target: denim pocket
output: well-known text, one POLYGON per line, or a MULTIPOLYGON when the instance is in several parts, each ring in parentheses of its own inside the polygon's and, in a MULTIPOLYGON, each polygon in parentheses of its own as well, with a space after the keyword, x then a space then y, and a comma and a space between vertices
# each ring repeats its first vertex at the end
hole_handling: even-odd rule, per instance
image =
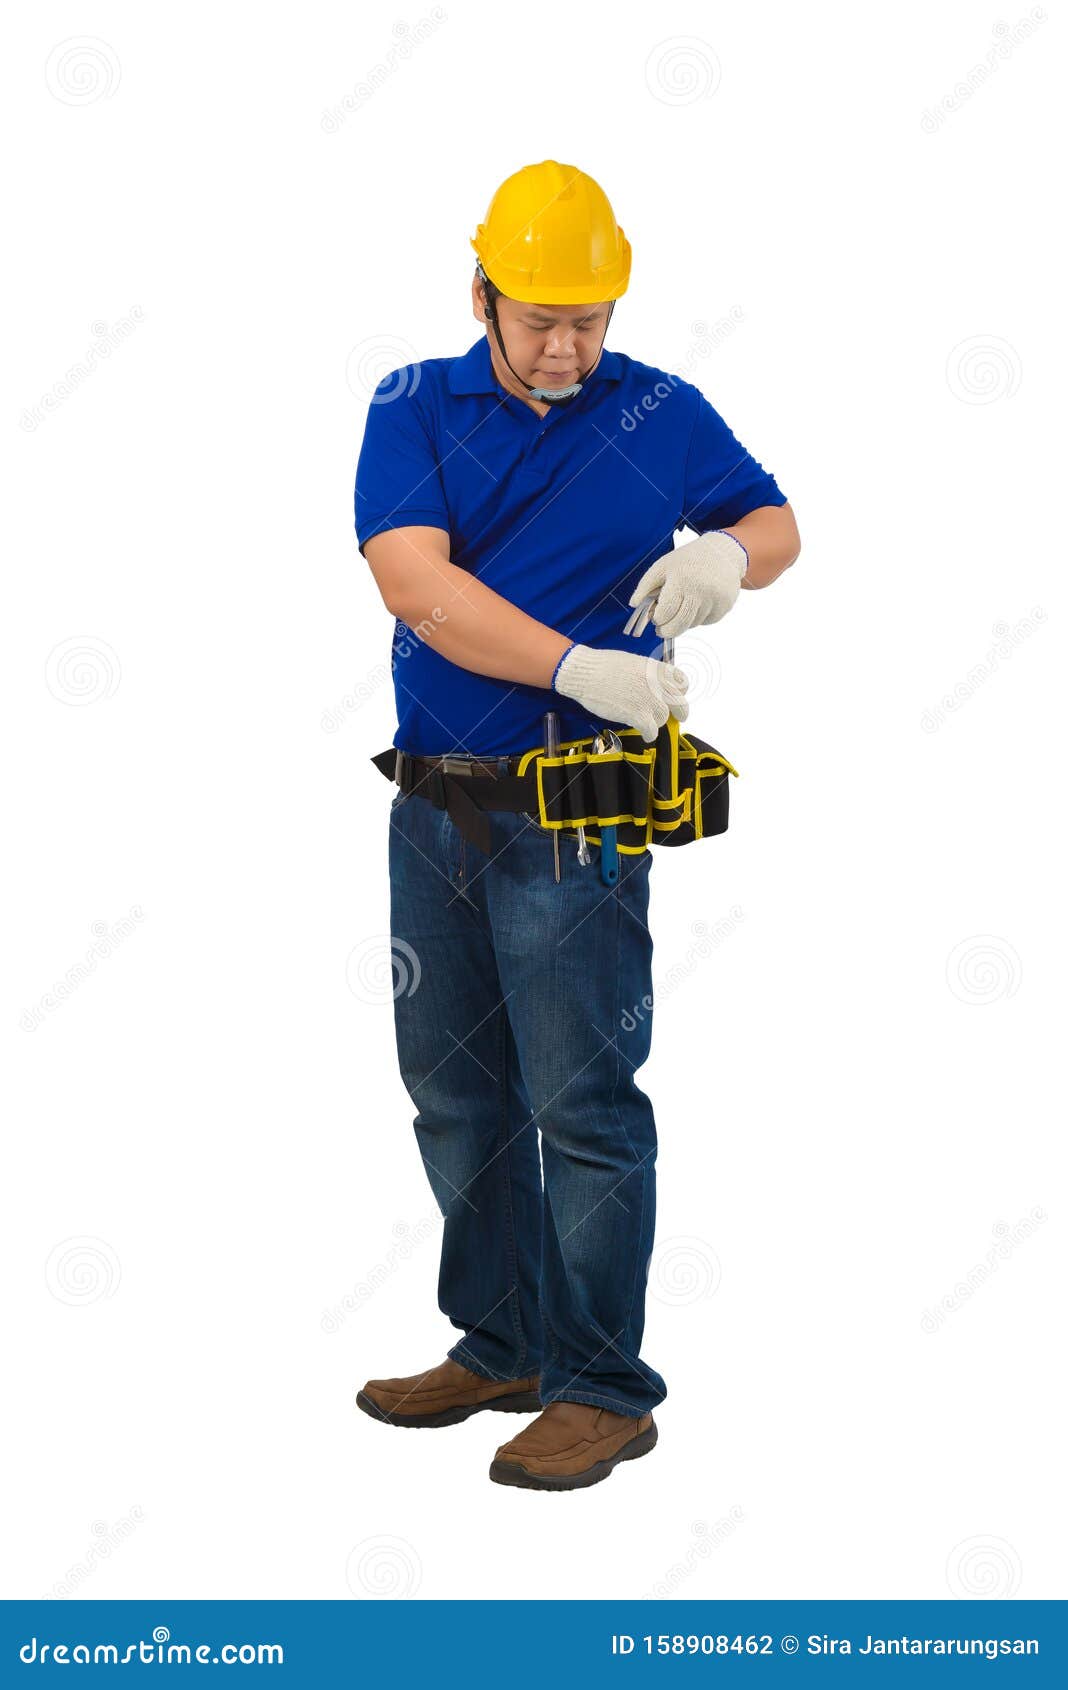
POLYGON ((555 836, 575 839, 576 833, 574 829, 550 829, 543 826, 538 815, 528 812, 519 812, 536 831, 548 838, 555 836))

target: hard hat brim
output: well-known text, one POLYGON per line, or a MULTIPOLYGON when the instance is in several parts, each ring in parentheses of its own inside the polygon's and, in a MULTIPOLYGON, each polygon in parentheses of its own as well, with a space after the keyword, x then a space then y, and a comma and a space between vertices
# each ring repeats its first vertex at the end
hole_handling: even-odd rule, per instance
POLYGON ((623 296, 628 288, 631 264, 631 244, 620 227, 620 259, 582 284, 552 285, 530 278, 529 273, 515 271, 493 259, 488 260, 476 238, 470 238, 470 245, 478 256, 482 269, 502 295, 521 303, 555 305, 571 304, 578 305, 613 301, 623 296))

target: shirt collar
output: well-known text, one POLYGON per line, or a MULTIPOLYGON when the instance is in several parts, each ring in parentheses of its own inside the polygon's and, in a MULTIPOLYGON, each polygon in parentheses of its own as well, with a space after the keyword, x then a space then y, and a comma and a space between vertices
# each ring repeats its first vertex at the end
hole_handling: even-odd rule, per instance
MULTIPOLYGON (((456 394, 495 393, 498 389, 498 381, 492 365, 487 337, 483 336, 464 355, 453 359, 449 377, 449 390, 456 394)), ((618 355, 604 347, 597 367, 584 385, 591 385, 601 379, 619 382, 622 378, 621 362, 618 355)))

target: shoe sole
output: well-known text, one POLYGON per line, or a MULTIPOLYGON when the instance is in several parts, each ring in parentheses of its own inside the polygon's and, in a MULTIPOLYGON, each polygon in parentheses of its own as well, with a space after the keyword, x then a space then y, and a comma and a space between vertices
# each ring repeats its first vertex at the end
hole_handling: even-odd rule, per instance
POLYGON ((549 1475, 535 1474, 513 1462, 494 1460, 489 1471, 490 1480, 501 1484, 540 1490, 557 1491, 588 1487, 604 1480, 620 1462, 638 1458, 650 1452, 657 1443, 658 1433, 655 1420, 647 1430, 631 1440, 612 1458, 599 1461, 583 1472, 573 1475, 549 1475))
POLYGON ((432 1414, 416 1415, 394 1415, 382 1409, 361 1390, 356 1397, 356 1406, 379 1422, 400 1428, 434 1428, 457 1424, 483 1410, 519 1413, 538 1413, 543 1406, 536 1392, 526 1392, 506 1394, 470 1405, 458 1405, 432 1414))

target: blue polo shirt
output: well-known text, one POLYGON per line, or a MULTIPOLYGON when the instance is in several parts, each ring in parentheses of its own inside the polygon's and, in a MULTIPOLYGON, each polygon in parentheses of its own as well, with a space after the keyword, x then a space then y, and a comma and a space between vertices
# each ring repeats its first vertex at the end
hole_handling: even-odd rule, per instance
MULTIPOLYGON (((464 356, 426 360, 392 373, 379 384, 369 409, 355 480, 355 523, 359 546, 385 530, 410 526, 440 526, 451 538, 450 560, 536 619, 581 644, 651 654, 661 644, 652 624, 637 641, 622 634, 630 596, 646 567, 672 548, 675 530, 687 527, 699 533, 731 524, 758 507, 787 502, 772 476, 749 454, 698 389, 679 377, 607 349, 577 398, 540 416, 498 383, 484 336, 464 356)), ((393 743, 416 755, 508 756, 542 743, 542 716, 555 708, 563 740, 585 737, 600 727, 581 706, 548 689, 488 677, 456 666, 399 621, 394 628, 392 663, 398 721, 393 743)))

